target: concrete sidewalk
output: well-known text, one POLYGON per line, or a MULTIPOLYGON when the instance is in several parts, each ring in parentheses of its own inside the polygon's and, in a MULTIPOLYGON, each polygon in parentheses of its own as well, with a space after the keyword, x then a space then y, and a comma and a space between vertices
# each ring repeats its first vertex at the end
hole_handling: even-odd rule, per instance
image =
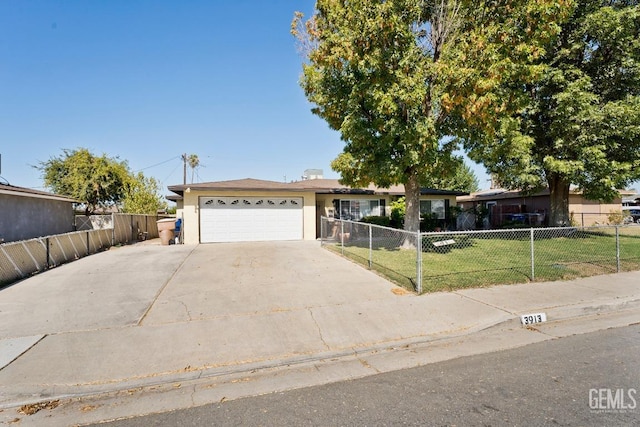
MULTIPOLYGON (((345 371, 325 374, 317 382, 328 382, 426 363, 430 359, 429 344, 466 336, 500 324, 521 332, 516 320, 521 314, 545 312, 550 322, 611 313, 628 313, 631 319, 640 311, 640 271, 561 282, 500 286, 418 296, 404 292, 382 278, 322 248, 315 242, 295 242, 224 244, 191 246, 161 246, 150 242, 118 248, 73 262, 0 290, 0 410, 0 422, 22 417, 16 410, 23 405, 60 399, 70 403, 60 425, 169 409, 166 400, 148 401, 145 408, 122 413, 81 410, 80 402, 115 393, 136 390, 159 391, 199 383, 202 389, 216 388, 211 384, 233 383, 232 378, 246 378, 246 374, 307 366, 318 372, 319 364, 350 360, 358 362, 345 371), (386 354, 386 358, 376 370, 363 364, 363 355, 386 354), (402 362, 389 350, 413 347, 424 349, 402 362)), ((250 390, 236 384, 235 396, 280 389, 272 380, 250 390)), ((529 335, 501 345, 505 348, 551 337, 529 335)), ((31 416, 30 421, 47 420, 41 412, 31 416)), ((192 395, 183 405, 197 404, 192 395)), ((203 395, 201 404, 217 395, 203 395)), ((295 375, 307 375, 309 370, 301 369, 295 375)), ((288 383, 309 384, 302 379, 288 383)))

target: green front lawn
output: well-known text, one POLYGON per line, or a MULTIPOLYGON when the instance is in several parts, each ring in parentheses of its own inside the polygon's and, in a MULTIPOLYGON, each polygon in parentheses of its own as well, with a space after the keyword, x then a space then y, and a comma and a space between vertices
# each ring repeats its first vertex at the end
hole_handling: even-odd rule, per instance
MULTIPOLYGON (((518 233, 500 233, 498 238, 492 238, 488 235, 444 235, 440 236, 428 235, 432 242, 422 243, 425 250, 422 254, 422 292, 429 292, 503 284, 528 282, 532 280, 531 263, 531 242, 526 231, 518 233), (438 239, 442 241, 453 240, 457 243, 436 247, 430 244, 438 239)), ((579 231, 568 236, 541 238, 534 241, 535 281, 567 280, 574 278, 600 274, 615 273, 617 269, 615 236, 601 232, 585 232, 579 231)), ((415 290, 416 276, 416 250, 386 247, 382 244, 375 244, 371 254, 372 268, 407 289, 415 290)), ((640 270, 640 232, 634 231, 620 236, 621 271, 640 270)), ((345 244, 344 255, 368 266, 370 256, 368 242, 345 244)), ((329 244, 329 248, 342 253, 341 246, 329 244)))

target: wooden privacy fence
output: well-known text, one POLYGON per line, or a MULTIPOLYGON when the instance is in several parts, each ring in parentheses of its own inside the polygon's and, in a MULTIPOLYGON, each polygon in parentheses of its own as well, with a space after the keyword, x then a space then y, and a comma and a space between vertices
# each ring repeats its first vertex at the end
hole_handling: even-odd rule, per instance
POLYGON ((0 244, 0 287, 48 269, 98 252, 118 244, 124 244, 158 237, 157 222, 159 216, 122 214, 96 216, 92 221, 85 217, 80 217, 76 221, 79 231, 21 241, 0 244))

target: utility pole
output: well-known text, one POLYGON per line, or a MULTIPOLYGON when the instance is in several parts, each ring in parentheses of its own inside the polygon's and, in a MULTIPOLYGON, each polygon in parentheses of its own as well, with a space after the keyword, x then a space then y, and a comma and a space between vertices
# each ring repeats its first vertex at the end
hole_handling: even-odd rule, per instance
POLYGON ((183 167, 183 185, 186 185, 187 181, 187 155, 185 152, 183 155, 182 153, 183 167))

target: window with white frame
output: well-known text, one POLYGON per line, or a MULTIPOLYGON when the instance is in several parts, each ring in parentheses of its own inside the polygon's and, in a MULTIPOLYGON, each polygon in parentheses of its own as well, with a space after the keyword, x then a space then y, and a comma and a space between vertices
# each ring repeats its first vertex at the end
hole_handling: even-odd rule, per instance
POLYGON ((339 209, 341 219, 353 220, 357 221, 367 216, 376 216, 383 215, 381 207, 380 200, 374 199, 348 199, 339 201, 340 208, 339 209))
POLYGON ((444 199, 436 199, 434 200, 420 200, 420 216, 423 218, 428 215, 432 214, 438 219, 446 219, 446 205, 444 199))

